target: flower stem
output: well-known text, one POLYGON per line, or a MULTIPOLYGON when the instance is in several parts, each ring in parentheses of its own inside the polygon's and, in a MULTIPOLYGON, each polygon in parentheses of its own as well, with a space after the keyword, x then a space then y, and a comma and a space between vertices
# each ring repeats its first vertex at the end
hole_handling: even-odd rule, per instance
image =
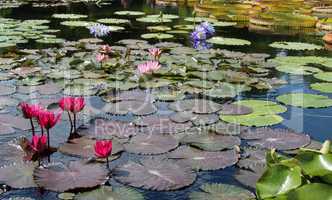
MULTIPOLYGON (((47 140, 48 146, 48 150, 49 152, 50 150, 50 140, 49 133, 49 129, 46 129, 47 133, 47 140)), ((48 151, 48 163, 49 161, 50 163, 50 155, 48 151)))
POLYGON ((67 114, 68 112, 68 115, 71 127, 70 130, 70 136, 72 134, 73 130, 73 122, 70 114, 68 110, 67 114))
POLYGON ((43 127, 39 127, 41 128, 41 135, 43 136, 44 135, 44 131, 43 127))
POLYGON ((107 155, 106 159, 107 163, 107 169, 109 169, 109 159, 107 155))
POLYGON ((30 120, 31 128, 32 132, 32 136, 35 136, 35 130, 34 125, 31 117, 30 120))
POLYGON ((74 133, 78 132, 77 131, 76 126, 76 113, 74 113, 74 123, 73 121, 74 127, 74 133))

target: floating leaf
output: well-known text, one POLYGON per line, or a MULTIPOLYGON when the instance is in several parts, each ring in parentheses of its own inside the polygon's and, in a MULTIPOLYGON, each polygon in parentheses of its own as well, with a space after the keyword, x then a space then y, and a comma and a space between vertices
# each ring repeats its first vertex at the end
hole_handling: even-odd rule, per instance
POLYGON ((306 146, 310 143, 310 138, 308 135, 302 134, 297 133, 288 129, 281 129, 261 128, 256 128, 258 129, 248 130, 241 134, 242 139, 246 139, 250 141, 247 141, 249 145, 268 149, 272 149, 274 148, 280 150, 286 150, 295 149, 306 146))
POLYGON ((35 163, 29 162, 17 162, 19 163, 14 163, 10 165, 6 166, 0 168, 0 182, 4 183, 9 186, 15 188, 21 189, 26 188, 37 187, 33 179, 33 174, 34 170, 37 165, 35 163))
POLYGON ((178 161, 174 161, 167 159, 153 158, 141 159, 139 163, 137 162, 129 161, 128 163, 118 167, 113 170, 114 179, 124 184, 127 184, 131 186, 146 189, 160 191, 176 190, 190 185, 194 182, 196 178, 196 174, 192 171, 191 167, 186 165, 182 162, 178 161), (141 178, 144 177, 144 179, 141 178))
POLYGON ((266 164, 266 151, 264 150, 252 148, 245 148, 243 153, 242 154, 241 158, 237 164, 240 168, 253 171, 254 172, 263 174, 266 164))
POLYGON ((209 100, 199 99, 192 99, 190 100, 184 100, 176 102, 170 104, 169 107, 171 110, 180 111, 191 111, 198 114, 205 114, 217 112, 222 109, 222 105, 209 100))
POLYGON ((101 186, 101 187, 95 190, 87 192, 80 193, 75 196, 75 200, 104 200, 108 199, 117 200, 144 200, 144 198, 142 194, 135 190, 131 188, 127 187, 119 187, 101 186))
POLYGON ((80 161, 71 161, 67 166, 61 163, 52 163, 44 167, 40 167, 34 170, 34 179, 37 185, 48 190, 59 192, 64 192, 69 190, 87 188, 91 188, 103 184, 107 181, 108 171, 103 167, 97 164, 84 163, 80 161))
POLYGON ((289 93, 291 94, 286 94, 278 96, 277 99, 280 102, 284 104, 294 106, 306 108, 321 108, 328 107, 332 106, 332 99, 326 96, 313 94, 301 93, 289 93))
POLYGON ((236 105, 242 105, 251 108, 253 111, 253 113, 245 115, 221 115, 220 118, 224 121, 231 123, 239 124, 247 126, 257 126, 257 127, 277 124, 283 121, 283 118, 276 114, 286 112, 287 109, 283 106, 271 101, 257 100, 242 100, 234 103, 236 105))
POLYGON ((234 176, 235 179, 242 184, 248 187, 255 188, 256 188, 256 184, 259 179, 260 178, 262 174, 260 174, 247 170, 239 170, 234 176))
POLYGON ((145 15, 145 13, 140 11, 117 11, 113 14, 117 15, 130 16, 138 16, 145 15))
POLYGON ((332 186, 330 185, 318 183, 310 183, 312 184, 307 184, 296 189, 287 194, 288 198, 288 199, 297 200, 310 200, 319 198, 322 199, 331 200, 332 198, 332 192, 331 194, 332 186))
POLYGON ((139 101, 120 101, 122 102, 118 102, 106 105, 103 109, 105 112, 113 114, 125 115, 129 113, 129 112, 134 114, 135 115, 141 115, 139 116, 145 115, 149 115, 154 113, 158 110, 157 109, 153 104, 149 102, 139 101))
POLYGON ((82 21, 64 21, 60 23, 62 25, 72 27, 88 27, 94 24, 94 22, 82 21))
POLYGON ((247 190, 233 185, 221 184, 214 183, 212 184, 206 183, 201 186, 201 187, 199 192, 192 192, 188 197, 192 200, 245 200, 254 199, 255 195, 251 192, 247 190))
POLYGON ((275 42, 271 44, 268 46, 275 48, 291 50, 318 50, 324 48, 321 46, 317 45, 308 43, 294 42, 275 42))
POLYGON ((128 144, 127 142, 124 146, 126 150, 127 151, 131 153, 144 154, 152 155, 165 153, 171 150, 177 148, 178 144, 177 140, 171 136, 156 135, 140 134, 131 138, 131 139, 128 144))
POLYGON ((314 90, 315 90, 326 93, 332 93, 332 83, 313 83, 315 84, 311 84, 310 87, 314 90))
POLYGON ((194 130, 195 131, 191 132, 192 129, 191 129, 187 131, 187 134, 179 141, 183 144, 190 144, 188 145, 194 146, 207 151, 218 151, 226 149, 231 149, 235 147, 233 146, 239 146, 241 142, 239 138, 234 136, 230 136, 218 135, 214 133, 198 133, 194 130))
POLYGON ((109 18, 105 18, 101 19, 98 19, 97 22, 107 24, 130 24, 130 20, 125 19, 109 18))
POLYGON ((314 77, 318 79, 323 81, 332 82, 332 72, 321 72, 313 75, 315 76, 314 77))
POLYGON ((0 95, 10 95, 16 92, 16 88, 12 86, 6 85, 0 85, 0 95))
POLYGON ((89 17, 87 15, 75 14, 53 14, 52 16, 53 18, 64 19, 78 19, 85 18, 89 17))
POLYGON ((209 43, 220 45, 224 45, 237 46, 247 45, 251 45, 251 42, 246 40, 233 38, 225 38, 217 36, 216 36, 214 37, 213 37, 207 40, 208 44, 209 43))
POLYGON ((238 135, 243 131, 249 128, 242 126, 241 126, 237 124, 227 123, 220 121, 217 123, 209 126, 209 130, 210 130, 218 134, 225 135, 238 135))
POLYGON ((218 114, 227 115, 247 115, 252 113, 253 111, 253 109, 249 107, 241 105, 231 104, 224 104, 222 110, 218 112, 220 113, 218 114))
POLYGON ((226 167, 234 165, 238 160, 238 155, 235 150, 231 150, 218 152, 214 152, 204 151, 187 146, 180 146, 180 147, 166 155, 170 159, 183 160, 184 162, 189 164, 194 170, 214 170, 226 168, 226 167))
POLYGON ((147 34, 142 34, 141 37, 145 39, 156 39, 160 40, 165 39, 169 39, 174 37, 173 35, 164 33, 149 33, 147 34))

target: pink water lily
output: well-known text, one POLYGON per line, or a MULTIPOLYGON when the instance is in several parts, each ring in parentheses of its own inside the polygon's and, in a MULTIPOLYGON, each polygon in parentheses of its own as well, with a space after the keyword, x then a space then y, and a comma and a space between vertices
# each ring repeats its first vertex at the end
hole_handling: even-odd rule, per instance
POLYGON ((160 57, 162 53, 162 50, 158 48, 152 48, 148 50, 150 55, 155 59, 153 60, 159 60, 160 57))
POLYGON ((141 74, 150 74, 154 72, 160 68, 162 66, 158 63, 160 62, 154 61, 148 61, 148 62, 141 64, 138 65, 138 69, 141 74))
POLYGON ((60 108, 64 111, 67 111, 69 118, 71 127, 70 132, 70 137, 74 135, 71 134, 77 134, 76 123, 76 117, 78 112, 82 111, 85 106, 85 101, 83 97, 64 97, 60 99, 59 104, 60 108), (73 121, 70 113, 73 113, 74 117, 73 121), (74 129, 74 133, 73 131, 74 129))
POLYGON ((39 154, 46 150, 47 138, 46 136, 38 136, 36 135, 32 137, 32 141, 30 145, 30 146, 35 152, 39 154))
POLYGON ((104 62, 109 59, 109 56, 105 54, 101 53, 98 53, 96 56, 96 58, 97 62, 101 62, 100 63, 104 62))
POLYGON ((31 119, 35 118, 37 119, 39 115, 39 112, 44 109, 39 105, 37 104, 29 104, 25 102, 21 102, 19 105, 20 109, 21 108, 23 115, 23 117, 30 120, 31 128, 32 132, 32 136, 36 135, 35 134, 35 130, 33 122, 33 120, 31 119))
POLYGON ((108 158, 111 154, 113 146, 112 140, 99 140, 98 142, 97 140, 94 146, 95 154, 98 158, 106 158, 107 162, 107 167, 109 167, 109 163, 108 158))
POLYGON ((111 46, 107 45, 105 45, 101 46, 101 48, 99 50, 100 53, 105 54, 109 54, 113 51, 112 50, 111 46))

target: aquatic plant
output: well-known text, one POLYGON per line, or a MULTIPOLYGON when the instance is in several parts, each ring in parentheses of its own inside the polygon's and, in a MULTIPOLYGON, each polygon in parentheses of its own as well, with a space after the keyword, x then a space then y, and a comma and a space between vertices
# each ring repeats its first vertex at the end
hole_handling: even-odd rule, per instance
POLYGON ((34 135, 30 144, 29 145, 34 152, 32 153, 37 155, 37 157, 39 165, 40 165, 41 153, 42 155, 47 148, 47 137, 44 135, 39 136, 35 135, 34 135))
POLYGON ((159 61, 159 59, 162 53, 162 50, 158 48, 152 48, 148 50, 150 55, 154 58, 155 61, 159 61))
POLYGON ((31 105, 25 102, 21 102, 19 105, 20 109, 21 108, 23 115, 23 117, 30 120, 31 127, 32 131, 32 136, 35 136, 35 128, 33 122, 33 118, 37 119, 39 115, 40 110, 42 110, 42 107, 40 105, 34 104, 31 105))
POLYGON ((101 24, 95 24, 89 27, 90 34, 94 36, 95 37, 104 37, 109 35, 110 33, 110 28, 108 26, 101 24))
POLYGON ((102 68, 103 64, 103 63, 109 59, 109 56, 106 54, 102 53, 98 53, 96 56, 96 61, 100 63, 102 68))
POLYGON ((112 47, 108 45, 104 45, 100 47, 99 52, 102 54, 110 54, 112 51, 112 47))
POLYGON ((202 22, 200 23, 202 24, 197 25, 194 30, 191 34, 191 39, 193 46, 193 48, 198 49, 207 49, 211 46, 206 43, 206 40, 211 37, 215 34, 215 30, 214 28, 209 22, 206 21, 202 22))
POLYGON ((85 101, 83 97, 64 97, 59 101, 59 105, 60 107, 63 111, 67 111, 70 122, 71 127, 70 132, 70 134, 69 139, 78 135, 77 132, 77 113, 81 111, 82 111, 85 106, 85 101), (70 113, 74 114, 73 115, 73 120, 72 118, 70 113))
POLYGON ((95 154, 98 158, 106 158, 107 166, 108 169, 109 167, 109 160, 108 158, 111 154, 113 146, 112 140, 99 140, 98 142, 97 140, 94 146, 95 154))
POLYGON ((139 64, 137 67, 138 71, 142 74, 150 74, 159 69, 161 66, 158 61, 148 61, 142 64, 139 64))

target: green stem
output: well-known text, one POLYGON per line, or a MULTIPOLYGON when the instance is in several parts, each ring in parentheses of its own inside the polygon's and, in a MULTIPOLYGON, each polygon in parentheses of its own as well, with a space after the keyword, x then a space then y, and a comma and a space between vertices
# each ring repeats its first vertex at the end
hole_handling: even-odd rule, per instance
MULTIPOLYGON (((51 151, 50 150, 50 140, 49 133, 49 129, 46 129, 47 133, 47 139, 48 147, 48 151, 51 151)), ((48 152, 48 162, 50 162, 50 153, 48 152)))
POLYGON ((107 169, 109 169, 109 159, 107 155, 106 159, 107 165, 107 169))
POLYGON ((72 134, 73 130, 73 122, 70 114, 68 110, 67 114, 68 112, 68 115, 71 127, 70 130, 70 136, 72 134))
POLYGON ((74 123, 73 121, 74 129, 74 133, 77 133, 76 122, 77 120, 76 113, 74 113, 74 123))

